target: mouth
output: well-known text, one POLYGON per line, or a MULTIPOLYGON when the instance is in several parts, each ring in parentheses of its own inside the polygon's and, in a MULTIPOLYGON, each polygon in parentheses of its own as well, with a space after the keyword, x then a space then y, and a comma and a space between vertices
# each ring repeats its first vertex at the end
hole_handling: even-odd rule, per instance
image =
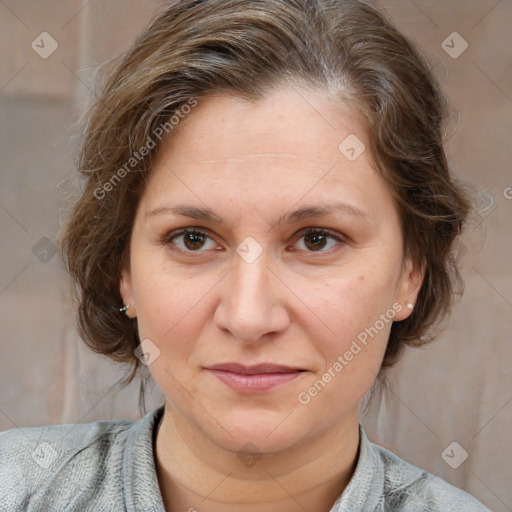
POLYGON ((245 366, 238 363, 221 363, 204 368, 206 370, 230 388, 243 393, 258 393, 267 392, 290 382, 301 376, 306 371, 305 369, 272 363, 266 363, 250 366, 245 366))

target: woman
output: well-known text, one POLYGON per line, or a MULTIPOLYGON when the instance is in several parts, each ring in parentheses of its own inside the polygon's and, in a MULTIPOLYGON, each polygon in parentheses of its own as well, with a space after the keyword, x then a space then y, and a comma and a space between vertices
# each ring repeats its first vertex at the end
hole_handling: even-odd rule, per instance
POLYGON ((268 511, 483 511, 488 510, 469 495, 369 441, 359 423, 359 404, 383 369, 396 362, 405 344, 414 346, 427 342, 429 329, 446 315, 460 280, 451 250, 469 211, 469 200, 450 174, 442 144, 446 102, 422 57, 406 38, 369 4, 354 0, 262 0, 258 2, 175 0, 148 27, 116 68, 90 114, 79 161, 86 185, 61 234, 62 255, 76 286, 81 336, 93 349, 131 366, 130 378, 147 370, 165 395, 166 403, 137 422, 119 421, 13 430, 1 434, 1 499, 4 510, 268 511))

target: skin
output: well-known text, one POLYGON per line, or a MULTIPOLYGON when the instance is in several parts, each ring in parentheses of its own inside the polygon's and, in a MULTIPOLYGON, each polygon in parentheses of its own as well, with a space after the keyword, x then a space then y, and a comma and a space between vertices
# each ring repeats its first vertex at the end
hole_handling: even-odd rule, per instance
POLYGON ((138 207, 132 234, 129 268, 124 268, 119 288, 130 317, 137 317, 141 339, 149 339, 160 352, 148 368, 167 400, 156 438, 155 460, 166 511, 232 512, 257 511, 329 511, 351 478, 357 462, 359 437, 359 402, 372 385, 381 366, 392 322, 388 321, 307 405, 298 400, 350 347, 359 334, 374 324, 382 313, 394 311, 393 322, 405 319, 411 312, 405 304, 415 303, 424 272, 404 257, 398 211, 367 150, 351 162, 337 148, 349 134, 354 134, 369 147, 359 118, 345 103, 317 90, 280 87, 258 102, 249 102, 230 94, 211 94, 203 98, 163 144, 138 207), (291 382, 263 393, 249 394, 233 390, 204 368, 225 361, 248 365, 270 362, 306 369, 291 382), (344 211, 278 224, 279 218, 298 208, 343 202, 365 212, 361 217, 344 211), (220 220, 199 220, 156 209, 181 204, 213 210, 220 220), (250 235, 263 252, 249 264, 235 250, 250 235), (206 237, 171 236, 177 229, 194 227, 206 237), (330 231, 327 237, 303 236, 309 226, 330 231))

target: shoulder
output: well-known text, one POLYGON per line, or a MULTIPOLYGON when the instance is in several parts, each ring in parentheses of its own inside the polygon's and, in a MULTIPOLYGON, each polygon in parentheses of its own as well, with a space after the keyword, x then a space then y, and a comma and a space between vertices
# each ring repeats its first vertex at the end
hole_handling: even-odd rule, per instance
MULTIPOLYGON (((27 449, 33 448, 34 450, 41 445, 49 445, 61 453, 91 446, 105 438, 110 438, 129 429, 134 422, 130 420, 119 420, 115 421, 100 421, 84 424, 73 424, 49 425, 34 427, 15 428, 0 432, 0 457, 13 457, 25 460, 27 453, 27 449)), ((40 462, 39 466, 49 464, 49 460, 41 460, 44 450, 31 454, 40 462)))
POLYGON ((385 503, 385 510, 392 510, 408 512, 431 511, 455 512, 461 510, 468 512, 491 512, 485 506, 468 493, 452 485, 440 478, 405 461, 392 452, 374 443, 370 443, 373 451, 383 471, 383 496, 385 503))
POLYGON ((78 509, 89 509, 92 501, 102 499, 97 496, 106 495, 114 502, 122 499, 122 469, 126 446, 132 432, 139 422, 127 420, 116 421, 98 421, 86 424, 60 425, 12 429, 0 433, 0 511, 15 510, 57 510, 60 503, 65 510, 78 509))

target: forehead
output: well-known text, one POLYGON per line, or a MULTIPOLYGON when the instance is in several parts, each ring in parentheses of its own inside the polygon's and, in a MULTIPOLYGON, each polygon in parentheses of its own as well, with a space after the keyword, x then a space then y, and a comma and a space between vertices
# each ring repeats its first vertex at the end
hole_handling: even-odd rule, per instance
POLYGON ((375 170, 368 149, 368 144, 360 118, 341 100, 334 100, 322 91, 288 87, 275 90, 263 99, 256 101, 247 101, 233 94, 212 94, 198 99, 198 103, 162 143, 157 160, 151 172, 144 196, 145 210, 156 208, 167 199, 186 196, 193 201, 211 206, 212 201, 233 205, 243 202, 248 207, 264 203, 270 207, 299 202, 302 197, 306 203, 327 201, 334 194, 339 201, 350 200, 356 207, 366 202, 369 208, 378 209, 386 191, 381 178, 375 170), (355 158, 347 158, 346 147, 347 139, 360 155, 355 158), (275 204, 270 205, 270 198, 275 198, 275 204))
POLYGON ((226 159, 244 155, 251 156, 279 155, 284 158, 304 158, 321 163, 337 161, 340 156, 339 144, 347 135, 354 134, 362 141, 365 137, 361 122, 356 113, 341 99, 334 99, 324 91, 288 86, 275 89, 261 100, 248 101, 232 93, 212 93, 198 99, 198 105, 182 120, 165 145, 165 149, 193 161, 209 162, 218 159, 226 159))

